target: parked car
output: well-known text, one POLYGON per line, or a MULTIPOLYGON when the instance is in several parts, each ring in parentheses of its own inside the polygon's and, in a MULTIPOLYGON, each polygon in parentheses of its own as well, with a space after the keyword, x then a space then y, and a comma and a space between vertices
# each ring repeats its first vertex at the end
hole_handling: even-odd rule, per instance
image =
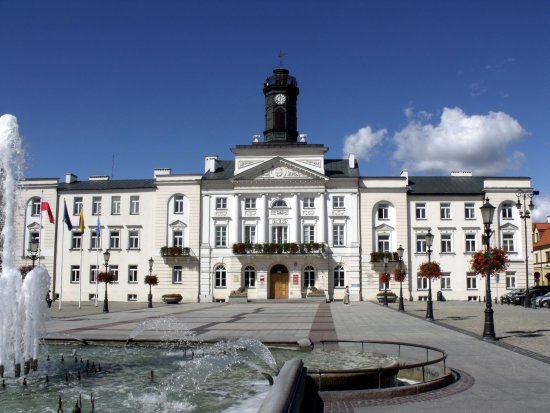
POLYGON ((519 293, 522 293, 526 290, 522 288, 518 288, 520 289, 514 289, 504 294, 500 297, 500 300, 502 304, 510 304, 512 295, 519 293))
POLYGON ((537 307, 544 307, 549 308, 550 306, 550 292, 547 292, 546 294, 536 297, 536 303, 537 307))
MULTIPOLYGON (((529 301, 534 297, 538 297, 544 295, 550 291, 550 287, 544 286, 537 286, 529 288, 529 296, 530 294, 529 301)), ((514 294, 511 298, 511 302, 516 305, 524 305, 525 295, 526 295, 524 290, 523 292, 514 294)))

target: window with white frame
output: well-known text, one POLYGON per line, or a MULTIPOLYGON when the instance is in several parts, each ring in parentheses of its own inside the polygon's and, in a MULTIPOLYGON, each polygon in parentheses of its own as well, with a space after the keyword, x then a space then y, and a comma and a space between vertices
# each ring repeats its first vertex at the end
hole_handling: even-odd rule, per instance
POLYGON ((222 264, 215 267, 215 287, 221 288, 226 287, 226 271, 225 266, 222 264))
POLYGON ((127 294, 127 301, 137 301, 137 294, 127 294))
POLYGON ((128 283, 137 283, 138 281, 138 266, 136 265, 129 265, 128 268, 128 283))
POLYGON ((422 219, 426 219, 426 204, 424 203, 416 203, 415 205, 415 209, 416 219, 418 220, 422 219))
POLYGON ((333 246, 344 246, 345 244, 345 239, 344 234, 345 226, 342 224, 334 224, 333 227, 333 246))
POLYGON ((73 215, 79 215, 83 207, 83 198, 81 197, 74 197, 73 202, 73 215))
POLYGON ((111 199, 111 215, 120 215, 121 213, 121 197, 119 196, 112 196, 111 199))
POLYGON ((451 290, 451 274, 448 272, 442 272, 440 282, 441 280, 441 290, 451 290))
POLYGON ((440 206, 440 217, 442 220, 446 220, 451 219, 451 204, 449 203, 441 203, 440 206))
POLYGON ((172 269, 172 282, 173 284, 177 284, 182 283, 182 277, 183 267, 179 265, 175 265, 172 269))
POLYGON ((285 226, 273 226, 272 229, 271 233, 272 237, 271 238, 271 242, 279 244, 286 243, 288 242, 288 228, 285 226))
POLYGON ((512 233, 503 233, 502 236, 502 248, 507 252, 515 252, 514 239, 514 234, 512 233))
POLYGON ((546 251, 545 254, 546 258, 546 262, 549 263, 550 263, 550 251, 546 251))
POLYGON ((174 214, 183 214, 184 212, 184 199, 183 195, 177 195, 175 196, 174 197, 174 214))
POLYGON ((333 203, 333 208, 336 209, 340 209, 344 208, 344 196, 334 196, 332 197, 333 203))
POLYGON ((426 235, 424 234, 416 234, 416 253, 426 253, 427 249, 426 244, 426 235))
POLYGON ((339 265, 334 268, 334 286, 335 288, 339 288, 344 287, 345 279, 345 274, 344 267, 340 265, 339 265))
POLYGON ((93 250, 97 250, 101 249, 101 239, 97 231, 91 231, 90 234, 90 248, 93 250))
POLYGON ((303 205, 304 209, 310 209, 315 207, 315 198, 313 197, 305 197, 303 201, 303 205))
POLYGON ((387 204, 379 204, 378 209, 378 219, 381 220, 388 220, 389 218, 389 205, 387 204))
POLYGON ((307 224, 309 225, 304 225, 303 230, 304 231, 303 240, 304 243, 314 243, 315 241, 315 225, 311 225, 307 224))
POLYGON ((309 288, 314 287, 315 283, 315 271, 314 267, 310 266, 306 266, 304 269, 303 273, 304 285, 305 288, 309 288))
POLYGON ((39 245, 40 245, 40 232, 38 231, 33 231, 29 232, 29 240, 35 242, 39 245))
POLYGON ((113 283, 118 283, 119 279, 119 266, 117 265, 110 265, 109 268, 109 273, 110 271, 113 277, 113 283))
POLYGON ((128 235, 128 249, 133 250, 139 249, 140 248, 139 235, 139 231, 137 230, 129 230, 128 235))
POLYGON ((387 234, 377 234, 377 251, 380 252, 389 252, 390 250, 390 236, 387 234))
POLYGON ((254 267, 249 265, 245 267, 244 272, 244 286, 248 288, 255 288, 256 271, 254 267))
POLYGON ((441 234, 441 252, 444 253, 452 253, 453 251, 452 238, 452 234, 441 234))
POLYGON ((227 247, 227 225, 216 225, 215 228, 215 246, 218 247, 227 247))
POLYGON ((465 219, 469 220, 474 219, 476 218, 475 213, 475 204, 473 203, 465 203, 465 211, 464 209, 465 215, 465 219))
POLYGON ((120 231, 118 230, 111 230, 109 236, 110 234, 109 241, 109 248, 112 249, 116 249, 116 250, 120 249, 120 231))
POLYGON ((468 252, 475 252, 477 248, 476 241, 476 235, 474 234, 465 234, 465 251, 468 252))
POLYGON ((101 215, 101 209, 102 204, 101 197, 99 196, 94 196, 92 199, 92 215, 101 215))
POLYGON ((428 278, 424 277, 423 277, 419 274, 417 274, 417 290, 427 290, 428 288, 428 278))
POLYGON ((140 201, 139 196, 135 195, 131 196, 130 197, 130 214, 133 215, 138 215, 140 212, 140 201))
POLYGON ((466 286, 468 290, 477 290, 477 277, 475 273, 469 272, 466 275, 466 282, 467 280, 466 286))
POLYGON ((98 266, 96 265, 91 265, 90 268, 89 278, 89 282, 92 284, 95 284, 97 279, 97 275, 99 271, 98 266))
POLYGON ((252 209, 256 209, 256 198, 245 198, 245 209, 249 210, 252 209))
POLYGON ((254 225, 245 225, 244 228, 244 242, 247 243, 252 244, 256 243, 256 226, 254 225))
POLYGON ((82 245, 82 233, 80 232, 73 232, 72 234, 71 249, 80 249, 82 245))
POLYGON ((506 289, 512 289, 516 288, 516 275, 515 271, 506 271, 506 289))
POLYGON ((184 245, 184 238, 183 231, 181 230, 174 230, 172 234, 172 246, 177 247, 183 247, 184 245))
POLYGON ((226 210, 227 208, 227 198, 225 197, 217 197, 216 200, 215 206, 216 210, 226 210))
POLYGON ((31 201, 31 215, 34 216, 40 216, 41 210, 41 202, 40 198, 33 198, 31 201))
POLYGON ((70 278, 70 282, 73 283, 79 283, 80 281, 80 266, 76 265, 72 265, 74 266, 71 266, 70 278))
POLYGON ((513 205, 510 203, 506 203, 502 204, 502 219, 513 219, 513 205))

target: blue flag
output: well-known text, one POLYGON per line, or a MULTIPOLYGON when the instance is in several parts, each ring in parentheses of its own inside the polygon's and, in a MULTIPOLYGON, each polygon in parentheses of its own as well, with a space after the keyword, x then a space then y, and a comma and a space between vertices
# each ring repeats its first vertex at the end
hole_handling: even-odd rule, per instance
POLYGON ((67 229, 70 231, 72 230, 73 226, 70 220, 65 200, 64 202, 64 213, 63 222, 67 225, 67 229))
POLYGON ((97 220, 97 228, 96 230, 98 239, 100 236, 101 238, 101 228, 100 219, 98 215, 97 220))

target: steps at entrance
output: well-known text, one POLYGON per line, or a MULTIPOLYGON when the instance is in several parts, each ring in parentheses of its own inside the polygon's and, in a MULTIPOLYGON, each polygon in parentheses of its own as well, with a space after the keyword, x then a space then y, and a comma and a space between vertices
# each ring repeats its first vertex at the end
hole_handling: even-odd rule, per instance
POLYGON ((286 304, 290 303, 309 304, 318 304, 321 302, 319 301, 304 299, 250 299, 248 300, 250 303, 261 304, 286 304))

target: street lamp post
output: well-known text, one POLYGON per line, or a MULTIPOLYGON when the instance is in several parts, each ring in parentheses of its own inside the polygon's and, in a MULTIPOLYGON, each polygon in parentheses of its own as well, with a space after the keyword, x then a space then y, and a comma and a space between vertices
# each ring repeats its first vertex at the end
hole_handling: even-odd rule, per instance
MULTIPOLYGON (((430 321, 434 321, 433 310, 432 292, 431 285, 431 277, 429 277, 429 286, 427 306, 426 319, 430 321)), ((434 236, 431 232, 431 229, 429 229, 425 237, 428 257, 428 263, 432 262, 431 261, 431 255, 432 251, 431 249, 433 244, 434 236)))
POLYGON ((400 245, 401 246, 397 249, 399 260, 399 270, 401 278, 400 279, 400 286, 399 305, 398 310, 400 311, 404 311, 404 304, 402 288, 403 275, 402 272, 402 267, 404 248, 400 245))
MULTIPOLYGON (((387 277, 387 269, 389 258, 386 254, 385 254, 383 258, 384 266, 384 276, 387 277)), ((387 293, 387 283, 384 277, 384 306, 388 306, 387 293)))
POLYGON ((38 258, 38 253, 39 241, 34 238, 30 240, 29 244, 29 248, 28 250, 29 254, 28 258, 32 260, 32 268, 36 267, 35 266, 35 262, 38 258))
MULTIPOLYGON (((149 283, 150 291, 149 289, 148 302, 148 308, 153 308, 152 299, 152 289, 151 291, 152 285, 153 284, 149 283)), ((152 274, 152 273, 154 261, 151 256, 148 262, 149 264, 149 275, 151 278, 152 274)))
MULTIPOLYGON (((486 282, 486 303, 483 339, 488 340, 495 340, 496 338, 495 332, 490 285, 490 273, 485 274, 486 282)), ((485 246, 485 250, 489 252, 490 244, 490 238, 493 233, 491 230, 491 225, 494 217, 495 207, 489 203, 489 199, 487 197, 485 204, 480 209, 484 227, 484 232, 483 239, 485 246)))
MULTIPOLYGON (((110 254, 110 253, 108 249, 103 253, 104 260, 105 272, 108 273, 110 254)), ((105 283, 105 292, 103 310, 104 314, 109 312, 108 301, 107 287, 107 283, 105 283)))
POLYGON ((533 196, 539 195, 539 191, 534 190, 532 191, 522 191, 520 188, 516 193, 517 197, 517 201, 516 206, 520 212, 520 217, 524 223, 525 245, 525 271, 526 283, 525 292, 524 307, 529 309, 530 305, 529 295, 530 297, 529 288, 529 274, 528 255, 527 220, 530 219, 530 213, 534 208, 535 206, 532 201, 533 196), (527 204, 527 198, 529 198, 529 204, 527 204), (523 198, 523 203, 522 205, 521 198, 523 198))

